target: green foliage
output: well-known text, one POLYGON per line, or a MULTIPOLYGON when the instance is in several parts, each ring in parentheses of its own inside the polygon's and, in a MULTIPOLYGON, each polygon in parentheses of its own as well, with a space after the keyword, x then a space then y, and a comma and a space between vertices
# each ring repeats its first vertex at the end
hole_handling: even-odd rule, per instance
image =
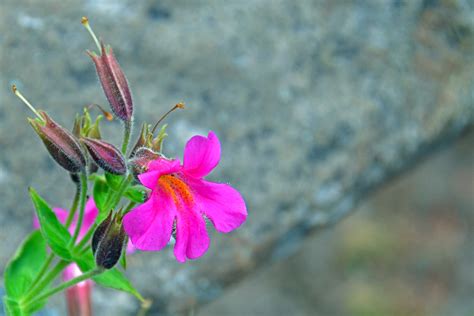
POLYGON ((94 182, 93 193, 93 198, 97 207, 99 211, 98 218, 97 216, 96 222, 101 223, 107 216, 110 210, 105 209, 107 205, 107 199, 109 195, 110 190, 108 185, 104 177, 96 177, 94 182))
POLYGON ((105 178, 108 185, 112 190, 117 191, 118 191, 120 186, 122 182, 124 177, 120 175, 116 175, 106 172, 105 173, 105 178))
POLYGON ((26 309, 21 304, 37 275, 47 257, 46 242, 40 231, 35 231, 28 236, 20 246, 15 254, 5 269, 5 287, 7 296, 4 298, 7 314, 17 316, 28 315, 33 312, 42 308, 46 302, 45 300, 26 309))
MULTIPOLYGON (((116 268, 113 268, 102 273, 92 278, 97 283, 105 287, 111 288, 127 292, 133 295, 142 302, 144 299, 140 294, 133 286, 123 273, 116 268)), ((80 257, 76 259, 76 262, 80 268, 83 273, 87 272, 92 270, 96 268, 93 256, 91 252, 87 252, 80 257)))
POLYGON ((66 228, 60 223, 55 214, 47 203, 38 195, 34 189, 30 188, 30 194, 35 207, 38 219, 39 219, 41 232, 46 241, 54 253, 65 260, 70 261, 72 257, 68 246, 71 239, 71 236, 66 228))
POLYGON ((140 185, 136 185, 128 187, 124 194, 125 197, 130 200, 137 203, 141 203, 145 202, 147 195, 147 190, 144 186, 140 185))

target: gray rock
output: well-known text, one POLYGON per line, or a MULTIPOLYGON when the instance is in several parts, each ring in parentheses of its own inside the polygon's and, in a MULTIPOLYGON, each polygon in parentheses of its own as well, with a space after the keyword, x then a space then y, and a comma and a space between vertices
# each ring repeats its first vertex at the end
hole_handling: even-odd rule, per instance
MULTIPOLYGON (((302 238, 317 228, 331 225, 351 211, 359 200, 434 149, 460 135, 474 120, 473 90, 474 74, 474 7, 469 1, 296 1, 283 0, 182 2, 130 1, 46 1, 40 2, 6 0, 0 6, 0 146, 1 241, 0 270, 4 266, 23 236, 31 230, 32 207, 27 196, 27 186, 33 186, 50 202, 68 208, 73 189, 68 176, 55 166, 25 120, 29 114, 8 90, 13 82, 39 107, 46 110, 63 125, 72 126, 72 116, 88 103, 106 104, 91 62, 83 51, 95 47, 79 22, 81 15, 87 14, 95 31, 111 44, 129 79, 137 108, 136 122, 156 119, 177 101, 185 101, 189 109, 168 119, 170 136, 165 146, 168 156, 181 155, 184 144, 190 135, 214 130, 221 139, 223 150, 221 164, 210 178, 216 181, 228 181, 242 192, 248 204, 249 220, 241 229, 228 235, 212 234, 212 246, 204 258, 181 265, 175 262, 170 248, 163 252, 138 254, 130 258, 128 274, 144 295, 154 299, 153 314, 182 311, 217 297, 227 286, 263 263, 287 256, 299 247, 302 238)), ((132 300, 123 307, 123 296, 101 289, 96 298, 96 311, 119 309, 125 314, 136 308, 132 300)), ((120 139, 119 124, 113 122, 105 131, 109 139, 116 142, 120 139)))

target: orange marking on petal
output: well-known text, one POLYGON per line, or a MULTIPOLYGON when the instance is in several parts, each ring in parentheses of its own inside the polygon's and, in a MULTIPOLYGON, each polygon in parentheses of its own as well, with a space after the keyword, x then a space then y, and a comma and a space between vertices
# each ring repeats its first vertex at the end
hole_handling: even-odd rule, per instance
POLYGON ((189 205, 193 203, 193 197, 192 192, 189 186, 182 180, 176 176, 172 175, 164 175, 159 178, 158 183, 162 190, 166 193, 172 197, 176 205, 179 206, 184 203, 189 205))

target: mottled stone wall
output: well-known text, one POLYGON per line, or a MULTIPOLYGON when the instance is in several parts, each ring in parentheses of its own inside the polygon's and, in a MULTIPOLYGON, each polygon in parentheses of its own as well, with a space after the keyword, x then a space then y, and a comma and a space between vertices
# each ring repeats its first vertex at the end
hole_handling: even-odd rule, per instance
MULTIPOLYGON (((226 236, 213 236, 211 249, 203 259, 182 265, 176 263, 170 251, 132 256, 128 273, 145 296, 155 299, 154 311, 176 311, 217 297, 226 286, 263 263, 286 256, 297 248, 301 239, 316 228, 335 222, 351 210, 358 201, 374 188, 409 166, 436 146, 457 136, 474 121, 474 4, 464 0, 306 1, 262 0, 258 1, 51 1, 7 1, 0 3, 0 198, 2 202, 0 214, 0 269, 31 226, 32 207, 27 194, 27 186, 33 186, 51 202, 67 208, 73 187, 68 178, 53 163, 24 119, 29 114, 10 93, 9 87, 13 82, 39 107, 49 111, 62 125, 71 126, 73 114, 89 103, 106 104, 92 65, 84 51, 95 46, 79 23, 82 15, 88 15, 96 32, 113 45, 117 56, 129 79, 137 108, 137 122, 156 119, 171 105, 179 101, 185 101, 189 109, 171 117, 166 150, 170 156, 179 155, 189 135, 214 130, 221 139, 224 151, 221 165, 211 178, 229 182, 241 191, 247 200, 250 216, 247 224, 238 231, 226 236)), ((136 309, 132 299, 102 290, 96 298, 97 308, 122 308, 124 312, 136 309)), ((118 140, 121 134, 112 134, 120 126, 115 122, 106 131, 111 139, 118 140)))

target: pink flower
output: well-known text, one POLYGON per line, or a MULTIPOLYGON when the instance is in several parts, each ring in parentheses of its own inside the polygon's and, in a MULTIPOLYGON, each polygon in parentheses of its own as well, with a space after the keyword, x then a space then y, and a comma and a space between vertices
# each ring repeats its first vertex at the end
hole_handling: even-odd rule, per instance
POLYGON ((185 262, 187 258, 194 259, 203 255, 208 249, 210 242, 206 229, 205 215, 212 223, 218 232, 227 233, 237 228, 246 220, 247 214, 246 205, 240 193, 228 185, 206 181, 202 178, 209 174, 217 165, 220 159, 221 152, 220 143, 216 135, 211 130, 207 138, 202 136, 194 136, 187 142, 184 153, 184 162, 181 166, 179 159, 171 159, 159 158, 149 163, 148 171, 138 176, 141 183, 146 187, 152 190, 150 197, 146 202, 126 214, 123 221, 125 230, 136 248, 147 251, 158 251, 164 248, 170 239, 175 221, 176 223, 176 242, 174 248, 175 257, 180 262, 185 262))

